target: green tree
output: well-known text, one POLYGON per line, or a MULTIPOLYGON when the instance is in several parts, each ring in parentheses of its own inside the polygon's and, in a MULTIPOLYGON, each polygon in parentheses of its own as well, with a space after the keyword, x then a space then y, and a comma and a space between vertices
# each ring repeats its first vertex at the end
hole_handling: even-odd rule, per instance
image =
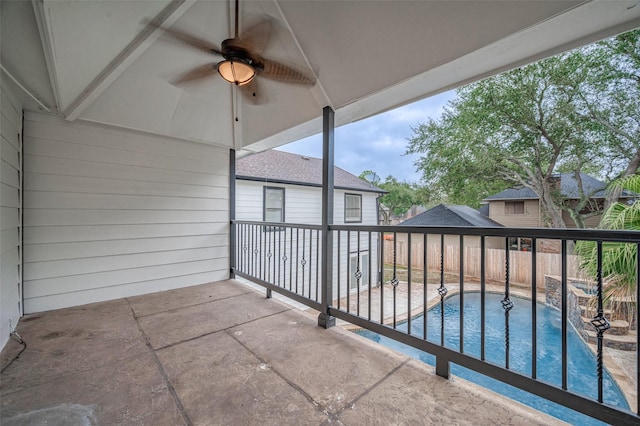
POLYGON ((359 177, 366 180, 389 193, 380 198, 380 202, 388 208, 388 212, 383 212, 385 215, 385 223, 389 223, 389 213, 396 215, 400 215, 404 214, 414 205, 418 202, 415 185, 405 182, 401 182, 392 176, 388 176, 384 182, 380 182, 379 175, 372 170, 367 170, 361 173, 359 177))
MULTIPOLYGON (((579 96, 576 100, 576 110, 586 126, 590 126, 595 133, 605 140, 610 151, 608 155, 610 162, 604 165, 608 170, 612 178, 623 178, 637 173, 640 162, 640 30, 634 30, 584 48, 585 55, 578 58, 584 60, 579 66, 580 72, 586 75, 586 82, 578 92, 579 96)), ((607 205, 616 202, 620 192, 620 188, 610 191, 607 205)), ((569 80, 565 83, 570 86, 576 83, 569 80)))
POLYGON ((601 213, 600 205, 589 206, 593 194, 581 190, 578 202, 566 203, 558 191, 555 173, 565 170, 573 173, 580 182, 580 173, 597 170, 614 174, 625 168, 635 171, 638 164, 633 162, 638 131, 638 96, 629 94, 629 87, 640 74, 640 63, 633 61, 640 50, 637 31, 630 36, 624 36, 520 68, 459 89, 457 98, 449 103, 440 118, 414 127, 407 152, 425 154, 416 164, 423 174, 423 184, 443 194, 450 202, 477 206, 481 199, 512 185, 519 185, 532 189, 539 197, 546 225, 554 227, 565 227, 562 212, 567 211, 579 228, 588 216, 601 213), (625 137, 619 133, 620 128, 624 130, 625 137), (608 83, 601 83, 606 76, 608 83))
MULTIPOLYGON (((601 275, 606 284, 603 293, 603 301, 619 316, 629 321, 634 317, 636 284, 636 265, 637 245, 628 243, 604 242, 602 246, 602 264, 601 275)), ((640 202, 635 202, 631 204, 616 202, 606 210, 601 221, 599 228, 603 229, 640 231, 640 202)), ((579 241, 576 245, 576 251, 580 259, 580 267, 592 279, 597 279, 597 244, 592 241, 579 241)), ((628 190, 640 194, 640 174, 635 174, 615 181, 612 185, 617 191, 628 190)))

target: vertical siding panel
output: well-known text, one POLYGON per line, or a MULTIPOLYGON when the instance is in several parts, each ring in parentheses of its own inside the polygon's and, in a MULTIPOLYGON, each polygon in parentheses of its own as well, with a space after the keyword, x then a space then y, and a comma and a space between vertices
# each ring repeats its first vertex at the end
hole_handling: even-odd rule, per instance
POLYGON ((69 122, 42 114, 27 114, 25 118, 25 147, 24 231, 25 251, 24 278, 25 312, 35 312, 194 285, 228 278, 228 151, 222 148, 176 139, 150 135, 81 122, 69 122))

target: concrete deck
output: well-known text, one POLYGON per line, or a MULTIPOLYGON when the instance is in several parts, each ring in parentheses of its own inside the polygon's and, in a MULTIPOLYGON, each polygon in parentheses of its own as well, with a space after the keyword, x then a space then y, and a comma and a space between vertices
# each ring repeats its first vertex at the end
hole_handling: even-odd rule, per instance
POLYGON ((269 298, 236 281, 231 280, 194 287, 26 316, 20 322, 18 331, 28 346, 19 357, 8 365, 23 345, 11 341, 2 352, 3 372, 0 376, 0 424, 5 425, 40 424, 73 425, 114 424, 175 425, 203 424, 316 425, 332 423, 350 425, 435 424, 484 425, 554 425, 562 422, 458 378, 446 380, 434 375, 433 368, 336 327, 326 331, 316 325, 316 317, 269 298))

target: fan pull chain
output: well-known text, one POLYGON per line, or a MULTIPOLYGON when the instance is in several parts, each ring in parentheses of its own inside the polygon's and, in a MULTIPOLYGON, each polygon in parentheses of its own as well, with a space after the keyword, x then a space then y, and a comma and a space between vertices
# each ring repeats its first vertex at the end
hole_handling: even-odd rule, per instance
POLYGON ((237 122, 239 122, 238 113, 238 90, 239 89, 235 88, 231 90, 234 90, 234 110, 235 120, 237 122))

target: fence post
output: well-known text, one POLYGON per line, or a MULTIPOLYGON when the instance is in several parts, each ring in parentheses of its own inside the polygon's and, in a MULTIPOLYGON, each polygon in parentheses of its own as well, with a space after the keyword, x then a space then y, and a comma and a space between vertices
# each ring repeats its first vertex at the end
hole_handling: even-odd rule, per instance
POLYGON ((323 110, 323 154, 322 217, 322 294, 321 311, 318 317, 318 325, 325 328, 329 328, 335 325, 335 318, 329 314, 329 309, 333 302, 333 237, 330 227, 333 223, 334 213, 334 111, 330 106, 326 106, 323 110))

